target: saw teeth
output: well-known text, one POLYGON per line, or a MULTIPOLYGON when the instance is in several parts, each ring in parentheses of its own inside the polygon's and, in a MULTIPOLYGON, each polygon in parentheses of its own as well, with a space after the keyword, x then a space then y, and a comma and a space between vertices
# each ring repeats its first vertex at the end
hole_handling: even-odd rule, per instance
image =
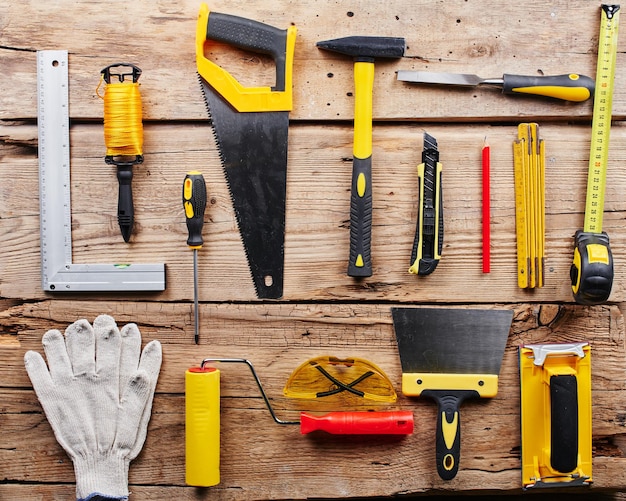
MULTIPOLYGON (((209 85, 199 73, 197 75, 209 120, 211 124, 211 129, 216 143, 222 169, 231 201, 231 205, 235 214, 235 219, 247 263, 250 263, 250 258, 248 250, 241 237, 242 233, 242 229, 240 225, 239 218, 236 213, 236 205, 232 193, 233 191, 225 167, 225 159, 223 154, 222 145, 217 132, 208 101, 206 93, 206 88, 209 85)), ((253 278, 252 283, 258 298, 261 292, 258 287, 256 282, 253 278)))
MULTIPOLYGON (((217 146, 218 153, 223 170, 224 170, 224 158, 222 152, 221 144, 214 125, 214 122, 208 102, 205 89, 205 85, 208 85, 202 76, 197 72, 197 76, 203 96, 203 98, 214 138, 217 146)), ((229 192, 230 194, 230 186, 228 186, 229 192)))

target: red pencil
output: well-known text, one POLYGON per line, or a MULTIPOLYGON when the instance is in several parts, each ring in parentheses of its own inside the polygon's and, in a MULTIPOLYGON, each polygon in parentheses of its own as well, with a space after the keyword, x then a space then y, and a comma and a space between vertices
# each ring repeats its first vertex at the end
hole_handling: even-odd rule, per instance
POLYGON ((490 273, 490 147, 485 139, 482 151, 482 194, 483 198, 482 215, 483 256, 483 273, 490 273))

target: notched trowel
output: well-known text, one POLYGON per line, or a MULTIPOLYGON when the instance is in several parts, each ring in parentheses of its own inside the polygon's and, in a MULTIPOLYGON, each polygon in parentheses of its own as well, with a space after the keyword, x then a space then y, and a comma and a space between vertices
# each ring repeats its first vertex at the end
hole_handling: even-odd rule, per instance
POLYGON ((461 309, 437 308, 392 308, 392 315, 402 368, 402 391, 404 395, 429 397, 438 403, 438 414, 436 436, 436 460, 438 475, 446 481, 455 477, 459 468, 460 450, 460 406, 464 400, 472 398, 493 398, 497 393, 499 372, 513 316, 513 310, 461 309))
POLYGON ((202 88, 211 119, 240 232, 257 296, 264 299, 277 299, 283 296, 284 245, 288 128, 289 122, 288 114, 292 107, 292 68, 296 34, 294 25, 284 30, 241 17, 211 12, 203 2, 199 11, 196 34, 196 62, 202 88), (273 87, 244 87, 229 73, 206 57, 204 53, 205 45, 209 41, 224 43, 243 50, 269 55, 274 61, 276 68, 276 81, 273 87))
POLYGON ((592 484, 592 413, 591 390, 591 351, 588 343, 523 345, 519 350, 521 395, 522 483, 524 489, 534 488, 588 486, 592 484))

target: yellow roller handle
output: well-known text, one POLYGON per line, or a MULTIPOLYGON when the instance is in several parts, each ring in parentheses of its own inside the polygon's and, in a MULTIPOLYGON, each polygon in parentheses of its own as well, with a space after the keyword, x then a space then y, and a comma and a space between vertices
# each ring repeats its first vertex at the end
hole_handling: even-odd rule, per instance
POLYGON ((191 486, 206 487, 217 485, 220 481, 220 371, 211 367, 202 368, 197 367, 186 370, 185 379, 185 448, 186 470, 186 483, 191 486))

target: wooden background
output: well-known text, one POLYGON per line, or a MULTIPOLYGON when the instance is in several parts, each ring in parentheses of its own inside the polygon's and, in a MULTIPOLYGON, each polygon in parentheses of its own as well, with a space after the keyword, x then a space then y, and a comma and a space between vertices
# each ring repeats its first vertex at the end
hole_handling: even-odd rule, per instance
MULTIPOLYGON (((398 69, 464 72, 499 78, 503 73, 538 74, 580 73, 595 76, 600 13, 597 1, 413 0, 335 2, 276 0, 271 2, 215 0, 210 10, 242 16, 283 28, 293 23, 298 29, 294 69, 294 108, 290 117, 284 299, 264 302, 256 299, 196 74, 194 39, 199 1, 41 1, 3 2, 0 6, 0 489, 0 499, 72 499, 74 476, 70 460, 55 440, 22 365, 26 349, 40 350, 44 332, 108 312, 120 323, 137 322, 145 341, 158 338, 163 344, 164 358, 146 444, 130 468, 131 499, 220 499, 229 500, 387 496, 449 493, 518 494, 521 480, 517 347, 524 342, 591 341, 593 357, 594 492, 612 493, 626 489, 626 462, 623 451, 626 421, 626 354, 623 309, 626 299, 626 175, 621 167, 626 159, 626 39, 619 41, 604 222, 615 260, 615 278, 609 304, 588 308, 574 304, 569 279, 574 233, 583 223, 592 105, 521 96, 509 97, 492 88, 460 89, 411 86, 394 80, 398 69), (292 371, 306 359, 325 354, 365 357, 381 366, 400 392, 401 370, 389 310, 395 305, 421 305, 512 308, 515 312, 496 399, 464 404, 461 468, 453 482, 440 481, 434 465, 435 404, 399 396, 396 408, 414 410, 416 433, 403 439, 310 436, 273 424, 245 367, 222 369, 222 483, 205 491, 184 486, 184 371, 207 357, 246 357, 253 362, 278 413, 292 418, 308 404, 282 398, 282 388, 292 371), (40 275, 36 76, 36 50, 68 49, 70 77, 72 232, 74 263, 165 262, 168 289, 158 294, 43 294, 40 275), (361 34, 407 38, 407 58, 377 64, 374 90, 373 219, 373 277, 358 282, 347 276, 353 104, 352 60, 316 49, 317 40, 361 34), (135 229, 129 245, 123 242, 117 224, 117 182, 114 169, 103 162, 102 102, 95 93, 102 67, 122 60, 140 66, 146 161, 134 169, 135 229), (512 144, 520 122, 537 121, 546 144, 546 278, 544 288, 528 292, 517 287, 512 144), (415 166, 420 162, 424 130, 438 139, 444 171, 445 242, 442 260, 434 274, 420 278, 407 274, 417 215, 415 166), (193 168, 204 172, 209 194, 204 231, 205 243, 199 254, 201 345, 193 345, 193 274, 180 195, 184 174, 193 168), (481 148, 486 137, 492 152, 492 272, 481 273, 481 148)), ((247 85, 272 84, 273 64, 265 58, 223 48, 219 63, 247 85)))

